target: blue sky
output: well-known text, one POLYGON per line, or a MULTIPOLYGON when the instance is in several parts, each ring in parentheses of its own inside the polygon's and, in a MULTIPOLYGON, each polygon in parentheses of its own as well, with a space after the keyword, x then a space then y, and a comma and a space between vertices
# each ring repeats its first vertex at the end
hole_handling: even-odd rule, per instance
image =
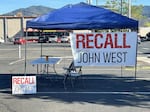
MULTIPOLYGON (((30 6, 34 6, 33 5, 35 6, 40 5, 46 6, 52 8, 59 8, 64 6, 68 4, 75 4, 81 2, 86 2, 86 0, 3 0, 2 2, 1 0, 0 7, 0 14, 3 14, 17 9, 22 8, 26 8, 30 6)), ((131 0, 132 2, 132 4, 136 4, 140 5, 138 4, 146 5, 150 5, 150 0, 131 0)), ((98 4, 100 5, 105 3, 106 2, 103 2, 107 0, 99 0, 98 4)), ((97 0, 93 0, 93 5, 95 5, 95 1, 97 0)))

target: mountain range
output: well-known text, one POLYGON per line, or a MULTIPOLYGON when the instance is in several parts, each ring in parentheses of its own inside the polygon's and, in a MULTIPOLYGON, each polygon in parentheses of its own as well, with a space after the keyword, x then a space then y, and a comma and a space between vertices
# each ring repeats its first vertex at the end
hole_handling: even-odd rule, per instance
MULTIPOLYGON (((32 6, 25 8, 21 8, 8 13, 3 14, 2 16, 30 16, 35 17, 45 14, 54 10, 56 9, 52 8, 51 8, 43 6, 32 6)), ((147 22, 150 22, 150 13, 149 9, 150 11, 150 6, 144 6, 143 8, 142 15, 146 18, 144 19, 139 20, 139 25, 141 26, 145 26, 143 25, 147 22)))
POLYGON ((6 13, 2 15, 5 16, 14 16, 20 14, 24 16, 39 16, 47 13, 53 10, 56 10, 53 8, 51 8, 43 6, 31 6, 26 8, 22 8, 6 13))
MULTIPOLYGON (((51 8, 43 6, 32 6, 25 8, 21 8, 8 13, 2 14, 8 16, 13 16, 18 14, 19 13, 20 13, 24 16, 37 16, 45 14, 56 9, 52 8, 51 8)), ((150 18, 150 13, 149 9, 150 11, 150 6, 144 6, 143 9, 143 16, 145 16, 149 18, 150 18)))

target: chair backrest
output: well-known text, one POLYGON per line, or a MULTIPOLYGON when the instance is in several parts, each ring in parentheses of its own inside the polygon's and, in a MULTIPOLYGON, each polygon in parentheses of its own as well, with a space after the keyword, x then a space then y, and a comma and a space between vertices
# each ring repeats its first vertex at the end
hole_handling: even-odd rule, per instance
POLYGON ((82 66, 76 66, 75 67, 74 62, 73 60, 69 66, 69 72, 73 71, 77 72, 77 68, 79 68, 79 69, 78 73, 79 72, 83 71, 81 70, 82 66))
POLYGON ((72 71, 76 71, 76 67, 74 66, 74 62, 73 60, 69 66, 69 70, 72 71))

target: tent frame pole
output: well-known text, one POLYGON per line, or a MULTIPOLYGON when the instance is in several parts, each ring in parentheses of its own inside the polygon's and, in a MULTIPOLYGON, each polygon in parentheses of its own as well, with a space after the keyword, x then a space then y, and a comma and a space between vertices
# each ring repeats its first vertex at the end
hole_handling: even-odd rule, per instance
POLYGON ((27 72, 26 74, 27 68, 27 37, 28 33, 27 29, 29 28, 26 28, 25 39, 26 43, 25 41, 25 55, 24 68, 24 74, 26 77, 27 72))
POLYGON ((135 66, 135 72, 134 70, 135 74, 135 80, 136 82, 137 72, 137 55, 138 43, 138 37, 137 35, 136 47, 136 54, 135 63, 136 61, 135 66))
MULTIPOLYGON (((42 59, 43 53, 43 45, 41 41, 41 55, 40 55, 42 59)), ((43 30, 41 30, 40 34, 42 37, 43 30)))

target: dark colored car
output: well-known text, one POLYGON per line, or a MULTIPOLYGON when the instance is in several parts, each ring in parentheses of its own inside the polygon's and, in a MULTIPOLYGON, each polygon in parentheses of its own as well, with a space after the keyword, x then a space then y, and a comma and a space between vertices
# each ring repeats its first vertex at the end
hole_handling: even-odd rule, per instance
POLYGON ((47 43, 48 41, 48 37, 44 36, 40 36, 38 40, 38 43, 47 43))
POLYGON ((146 40, 149 40, 150 42, 150 33, 149 31, 146 35, 146 40))

